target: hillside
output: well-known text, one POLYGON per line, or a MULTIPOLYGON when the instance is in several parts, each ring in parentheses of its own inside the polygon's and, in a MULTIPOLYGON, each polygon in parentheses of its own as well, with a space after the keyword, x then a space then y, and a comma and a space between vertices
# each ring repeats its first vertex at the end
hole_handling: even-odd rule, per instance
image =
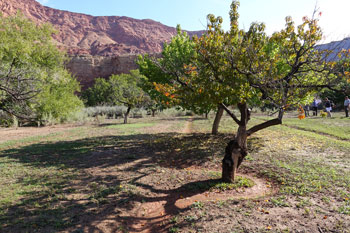
MULTIPOLYGON (((140 20, 127 17, 111 16, 95 16, 59 10, 44 6, 34 0, 0 0, 0 11, 4 16, 13 15, 19 11, 26 17, 38 23, 49 22, 57 29, 58 34, 54 35, 54 39, 59 47, 66 51, 71 56, 71 61, 67 64, 67 68, 75 75, 85 88, 92 85, 96 77, 108 77, 112 74, 126 73, 131 69, 136 69, 137 67, 134 61, 137 54, 152 53, 160 53, 164 42, 170 41, 172 37, 176 34, 176 29, 149 19, 140 20)), ((187 32, 190 36, 203 34, 203 30, 196 32, 187 32)))
MULTIPOLYGON (((58 10, 43 6, 34 0, 8 0, 0 2, 0 10, 5 16, 15 14, 19 10, 27 17, 38 23, 47 22, 51 23, 60 32, 54 38, 59 46, 65 48, 69 54, 75 55, 112 56, 130 54, 153 53, 157 53, 161 52, 163 43, 170 40, 176 33, 176 29, 149 19, 140 20, 127 17, 111 16, 95 16, 58 10)), ((200 34, 203 32, 189 32, 190 35, 200 34)))

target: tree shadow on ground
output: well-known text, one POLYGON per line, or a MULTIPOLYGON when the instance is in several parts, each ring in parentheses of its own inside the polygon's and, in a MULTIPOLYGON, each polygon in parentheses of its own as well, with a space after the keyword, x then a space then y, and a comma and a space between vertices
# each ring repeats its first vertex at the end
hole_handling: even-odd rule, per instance
MULTIPOLYGON (((216 153, 221 154, 229 135, 212 136, 207 134, 188 134, 164 133, 162 134, 142 134, 122 136, 102 136, 69 141, 49 142, 44 142, 6 150, 0 152, 0 157, 6 157, 23 165, 44 170, 53 168, 54 173, 36 174, 25 174, 16 180, 16 185, 34 187, 20 193, 22 199, 13 204, 0 208, 0 231, 9 232, 51 232, 69 229, 69 231, 102 232, 104 228, 99 226, 102 222, 110 222, 106 226, 116 232, 129 228, 130 221, 142 221, 147 218, 129 215, 125 217, 120 214, 133 210, 138 203, 149 202, 166 201, 165 208, 165 214, 171 215, 182 210, 176 208, 174 204, 179 197, 179 192, 183 196, 196 194, 205 190, 196 189, 190 192, 183 192, 190 183, 174 189, 160 189, 153 185, 144 184, 138 181, 143 177, 158 172, 158 168, 164 168, 181 169, 193 166, 200 166, 205 167, 208 162, 212 161, 216 153), (144 192, 163 194, 163 196, 151 197, 144 192)), ((205 181, 193 182, 200 183, 205 181)))

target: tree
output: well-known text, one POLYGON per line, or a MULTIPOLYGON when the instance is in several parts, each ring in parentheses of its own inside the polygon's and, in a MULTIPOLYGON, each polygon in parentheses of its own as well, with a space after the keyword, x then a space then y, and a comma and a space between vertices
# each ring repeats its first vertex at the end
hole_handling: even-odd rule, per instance
MULTIPOLYGON (((45 91, 49 88, 54 88, 57 83, 62 79, 71 82, 75 82, 73 78, 64 70, 65 55, 58 49, 50 36, 55 32, 49 24, 36 25, 18 14, 12 17, 0 17, 0 110, 4 111, 17 117, 30 120, 35 120, 38 115, 39 104, 44 102, 40 100, 39 95, 43 96, 45 91)), ((71 98, 75 98, 74 103, 80 102, 72 92, 79 90, 79 85, 74 85, 75 89, 71 91, 71 98)))
POLYGON ((124 116, 124 123, 127 124, 127 119, 131 109, 135 107, 140 107, 146 104, 146 93, 139 87, 141 78, 142 78, 138 70, 131 70, 130 74, 126 74, 114 75, 110 76, 108 80, 101 78, 96 79, 94 86, 86 90, 83 94, 83 96, 89 106, 104 105, 115 105, 122 104, 126 106, 127 110, 124 116))
MULTIPOLYGON (((206 102, 203 95, 203 91, 197 83, 193 82, 195 80, 191 77, 197 72, 193 71, 197 68, 191 65, 197 57, 197 52, 195 49, 195 42, 189 38, 186 32, 182 32, 180 26, 177 26, 177 35, 173 38, 169 44, 164 44, 164 47, 161 56, 152 57, 148 55, 140 56, 137 61, 140 71, 144 76, 141 87, 154 100, 161 105, 168 107, 173 106, 179 106, 185 109, 190 110, 198 114, 207 114, 212 110, 217 109, 219 105, 206 102)), ((214 127, 213 132, 217 133, 217 130, 222 114, 217 114, 216 120, 214 123, 214 127)), ((211 98, 211 96, 206 96, 206 98, 211 98)), ((219 112, 222 112, 219 107, 219 112)))
POLYGON ((59 77, 54 79, 54 80, 43 88, 41 92, 35 97, 36 101, 35 110, 38 119, 41 123, 46 117, 50 117, 61 122, 66 121, 72 113, 74 113, 84 107, 83 103, 75 94, 76 91, 80 90, 80 86, 79 82, 70 75, 65 69, 60 72, 55 74, 59 77))
POLYGON ((348 51, 343 50, 339 54, 339 56, 337 61, 330 61, 330 64, 336 72, 335 74, 339 77, 340 77, 339 81, 336 85, 336 87, 331 89, 327 88, 321 91, 320 96, 323 99, 327 97, 335 103, 336 103, 338 108, 343 109, 343 105, 345 97, 350 95, 350 66, 349 68, 350 61, 348 51))
MULTIPOLYGON (((286 25, 284 29, 268 37, 264 31, 266 26, 261 23, 253 23, 248 31, 240 30, 238 26, 238 13, 239 1, 232 1, 230 15, 231 26, 229 31, 225 32, 222 28, 222 18, 208 15, 208 32, 199 38, 194 38, 195 57, 189 58, 189 63, 183 66, 188 69, 183 71, 176 81, 184 89, 191 90, 196 95, 200 94, 205 102, 213 106, 220 105, 231 117, 234 123, 238 125, 238 129, 234 137, 227 145, 225 151, 225 156, 222 162, 222 179, 227 182, 232 182, 238 168, 248 153, 247 148, 247 138, 256 132, 271 126, 281 124, 284 112, 287 107, 310 101, 316 90, 328 87, 332 87, 338 78, 334 73, 334 67, 326 62, 326 52, 318 51, 315 47, 322 37, 322 32, 315 17, 311 18, 304 17, 302 24, 296 27, 290 16, 286 18, 286 25), (274 105, 278 110, 278 117, 249 128, 247 126, 251 116, 249 105, 256 106, 266 104, 274 105), (237 116, 227 106, 237 106, 241 116, 237 116), (182 81, 183 77, 191 80, 182 81)), ((154 62, 153 65, 162 70, 162 64, 154 62)), ((148 73, 142 72, 148 77, 148 73)))
POLYGON ((93 86, 89 88, 82 92, 82 97, 85 101, 88 106, 91 106, 108 105, 108 104, 112 105, 114 104, 110 98, 112 91, 113 91, 111 85, 108 80, 107 80, 103 78, 96 78, 93 86))
POLYGON ((144 100, 145 94, 142 90, 138 85, 140 79, 140 75, 138 71, 131 71, 131 74, 112 75, 109 80, 111 87, 113 90, 111 97, 113 103, 121 103, 127 107, 127 111, 124 116, 124 124, 128 123, 126 122, 131 109, 135 107, 140 107, 144 100))

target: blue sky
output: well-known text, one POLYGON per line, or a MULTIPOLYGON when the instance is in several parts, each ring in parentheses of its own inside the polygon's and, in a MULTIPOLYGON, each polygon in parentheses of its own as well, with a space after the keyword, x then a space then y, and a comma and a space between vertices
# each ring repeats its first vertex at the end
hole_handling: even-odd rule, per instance
MULTIPOLYGON (((139 19, 152 19, 169 26, 175 26, 180 23, 182 28, 188 30, 201 30, 205 29, 206 21, 206 15, 210 13, 224 18, 224 28, 229 29, 228 13, 231 0, 37 0, 42 4, 53 8, 88 14, 98 16, 126 16, 139 19)), ((350 35, 350 15, 348 12, 350 8, 350 0, 241 0, 241 5, 239 9, 241 27, 248 29, 251 22, 262 22, 266 23, 268 34, 280 29, 284 26, 284 18, 291 15, 298 24, 303 16, 311 16, 316 4, 322 13, 320 23, 323 29, 325 37, 324 42, 335 40, 340 40, 350 35)))

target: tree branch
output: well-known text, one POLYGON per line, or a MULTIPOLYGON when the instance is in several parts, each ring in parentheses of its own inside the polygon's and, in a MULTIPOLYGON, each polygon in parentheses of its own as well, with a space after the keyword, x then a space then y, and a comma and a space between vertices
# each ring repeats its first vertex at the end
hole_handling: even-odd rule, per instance
POLYGON ((238 125, 241 125, 241 121, 234 115, 234 113, 229 110, 225 104, 222 103, 218 104, 224 108, 224 109, 232 118, 238 125))
POLYGON ((249 136, 256 132, 269 127, 272 126, 280 124, 282 124, 282 119, 276 118, 271 120, 270 120, 255 126, 254 126, 247 131, 247 136, 249 136))

